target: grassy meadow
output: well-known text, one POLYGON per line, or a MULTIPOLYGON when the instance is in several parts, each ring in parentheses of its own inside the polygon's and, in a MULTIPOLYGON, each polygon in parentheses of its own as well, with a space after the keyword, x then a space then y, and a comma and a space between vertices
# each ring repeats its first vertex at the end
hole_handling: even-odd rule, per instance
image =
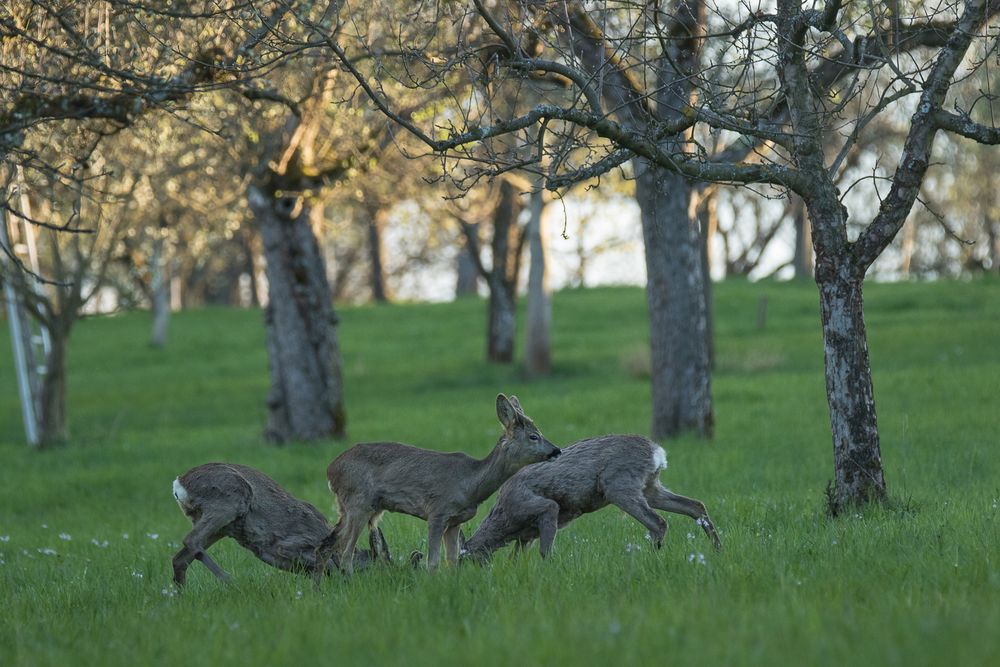
MULTIPOLYGON (((716 439, 665 442, 670 464, 662 479, 673 490, 705 501, 726 545, 718 554, 689 518, 673 516, 663 550, 654 553, 640 525, 613 507, 582 518, 559 533, 552 558, 499 552, 491 565, 450 567, 432 575, 400 564, 357 573, 349 582, 336 575, 315 591, 308 579, 269 568, 228 539, 212 548, 212 555, 234 578, 225 586, 194 562, 183 595, 174 592, 169 561, 190 525, 170 496, 173 477, 202 462, 221 460, 255 465, 335 519, 323 472, 328 462, 355 441, 391 439, 442 450, 485 455, 500 435, 493 404, 497 392, 515 393, 547 438, 560 445, 603 432, 648 432, 650 389, 642 373, 647 335, 643 292, 629 288, 561 292, 554 298, 554 374, 530 381, 519 368, 484 363, 485 303, 475 299, 449 304, 346 308, 340 311, 350 441, 273 447, 261 441, 268 377, 260 312, 215 308, 176 314, 166 350, 147 347, 149 316, 143 313, 87 319, 74 331, 70 354, 70 444, 48 452, 25 448, 5 322, 0 342, 0 665, 284 665, 288 664, 495 665, 665 664, 670 665, 1000 665, 1000 281, 969 283, 871 284, 866 287, 867 320, 890 506, 831 520, 824 515, 824 486, 833 473, 816 290, 814 285, 721 283, 716 290, 716 439), (756 327, 760 297, 769 298, 766 327, 756 327)), ((425 523, 392 514, 382 524, 395 556, 425 547, 425 523)))

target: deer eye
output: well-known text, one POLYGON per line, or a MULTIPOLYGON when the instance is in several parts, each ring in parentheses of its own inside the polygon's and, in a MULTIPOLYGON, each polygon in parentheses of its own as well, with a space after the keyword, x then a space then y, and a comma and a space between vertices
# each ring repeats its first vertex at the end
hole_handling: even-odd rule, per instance
POLYGON ((537 441, 539 440, 539 436, 536 434, 531 434, 530 436, 529 434, 529 439, 533 441, 537 441))

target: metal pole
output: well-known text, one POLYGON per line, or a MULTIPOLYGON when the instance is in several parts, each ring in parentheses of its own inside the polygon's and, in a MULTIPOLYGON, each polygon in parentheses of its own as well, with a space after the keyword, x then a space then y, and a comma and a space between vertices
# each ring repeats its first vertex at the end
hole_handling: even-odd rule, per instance
POLYGON ((0 242, 5 250, 0 252, 8 270, 8 275, 4 282, 5 297, 14 358, 26 437, 30 446, 39 446, 38 426, 32 396, 23 332, 21 322, 20 301, 10 279, 10 271, 18 270, 9 260, 6 253, 14 253, 9 239, 4 211, 0 208, 0 242))

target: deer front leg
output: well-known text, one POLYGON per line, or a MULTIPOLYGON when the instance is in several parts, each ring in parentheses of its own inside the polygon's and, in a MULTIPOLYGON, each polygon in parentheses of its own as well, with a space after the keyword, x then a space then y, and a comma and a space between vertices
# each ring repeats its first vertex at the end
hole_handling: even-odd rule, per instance
POLYGON ((541 557, 545 558, 551 553, 558 527, 559 506, 555 501, 547 500, 540 504, 541 511, 539 512, 537 522, 539 534, 539 544, 541 557))
POLYGON ((427 566, 429 570, 433 571, 437 569, 440 561, 440 554, 442 539, 446 526, 446 518, 438 516, 433 516, 428 518, 428 561, 427 566))
POLYGON ((203 552, 221 538, 220 531, 236 518, 236 512, 214 515, 206 514, 201 516, 195 523, 192 529, 183 539, 183 546, 172 559, 172 564, 174 573, 173 580, 178 587, 183 587, 186 581, 186 570, 193 560, 198 559, 217 577, 224 580, 228 580, 228 575, 203 552))
POLYGON ((453 564, 458 562, 463 542, 460 525, 447 526, 444 535, 444 540, 446 560, 453 564))
POLYGON ((642 495, 638 494, 609 499, 614 504, 638 521, 647 528, 653 544, 656 549, 661 548, 667 528, 667 522, 651 508, 647 501, 642 495))
MULTIPOLYGON (((231 578, 214 560, 209 557, 206 551, 203 551, 196 555, 196 557, 206 567, 218 578, 227 583, 231 578)), ((207 549, 209 545, 204 548, 207 549)))

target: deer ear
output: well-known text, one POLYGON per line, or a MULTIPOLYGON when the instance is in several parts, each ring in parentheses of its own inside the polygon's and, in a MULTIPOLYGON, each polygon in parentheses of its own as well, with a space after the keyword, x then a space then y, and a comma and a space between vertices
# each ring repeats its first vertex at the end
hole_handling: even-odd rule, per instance
POLYGON ((509 397, 509 401, 514 410, 524 416, 524 411, 517 398, 517 397, 513 395, 509 397))
POLYGON ((497 416, 502 425, 506 428, 511 427, 515 422, 517 415, 515 408, 504 394, 498 394, 496 401, 497 416))

